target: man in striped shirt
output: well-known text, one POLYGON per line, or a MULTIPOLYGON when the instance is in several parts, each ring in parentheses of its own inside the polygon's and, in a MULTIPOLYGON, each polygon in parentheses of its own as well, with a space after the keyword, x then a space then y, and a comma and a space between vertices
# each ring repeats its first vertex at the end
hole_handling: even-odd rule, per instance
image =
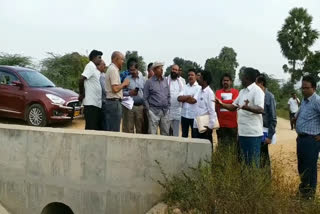
POLYGON ((298 112, 296 115, 296 131, 298 135, 297 142, 298 173, 299 172, 301 182, 299 186, 299 191, 302 198, 309 199, 314 197, 316 191, 317 181, 317 164, 320 146, 320 97, 316 93, 316 80, 311 76, 305 76, 302 80, 302 92, 304 99, 298 112))

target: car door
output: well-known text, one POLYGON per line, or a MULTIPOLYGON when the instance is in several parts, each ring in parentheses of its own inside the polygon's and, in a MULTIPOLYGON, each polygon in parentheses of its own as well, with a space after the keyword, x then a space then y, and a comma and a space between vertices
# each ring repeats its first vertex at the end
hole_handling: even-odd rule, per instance
POLYGON ((25 97, 23 87, 13 84, 14 81, 19 81, 18 77, 13 73, 11 72, 5 71, 1 71, 0 69, 0 113, 6 117, 23 118, 24 103, 25 97))

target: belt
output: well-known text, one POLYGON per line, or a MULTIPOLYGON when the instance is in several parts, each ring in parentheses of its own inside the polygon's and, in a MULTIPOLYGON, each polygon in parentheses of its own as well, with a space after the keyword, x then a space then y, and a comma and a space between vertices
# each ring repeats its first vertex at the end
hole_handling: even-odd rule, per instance
POLYGON ((122 99, 120 98, 107 98, 107 100, 112 101, 120 101, 121 103, 122 99))
POLYGON ((134 106, 140 106, 144 104, 138 104, 134 103, 134 106))
POLYGON ((312 135, 304 133, 300 133, 302 134, 298 134, 298 137, 310 137, 308 136, 313 137, 317 135, 312 135))

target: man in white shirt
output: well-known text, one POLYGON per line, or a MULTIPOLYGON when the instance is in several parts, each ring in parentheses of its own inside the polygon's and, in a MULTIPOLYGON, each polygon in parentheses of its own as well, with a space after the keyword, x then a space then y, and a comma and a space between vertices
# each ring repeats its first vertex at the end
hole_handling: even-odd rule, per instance
POLYGON ((292 131, 295 127, 294 119, 296 114, 297 113, 299 109, 300 101, 296 94, 297 93, 291 93, 292 97, 289 99, 288 104, 290 120, 291 129, 292 131))
POLYGON ((201 133, 199 132, 198 125, 196 120, 194 120, 194 126, 196 137, 195 135, 196 138, 207 139, 212 143, 213 143, 212 132, 213 134, 213 129, 217 119, 217 117, 215 109, 215 101, 214 103, 215 97, 214 93, 212 90, 209 85, 211 84, 212 80, 212 78, 211 73, 207 71, 202 71, 198 77, 198 82, 201 87, 201 89, 195 97, 196 97, 196 117, 198 116, 209 115, 209 122, 206 131, 201 133))
POLYGON ((120 76, 119 72, 124 62, 124 56, 120 51, 116 51, 112 53, 111 60, 112 62, 108 69, 106 73, 106 91, 107 95, 106 104, 106 130, 111 131, 120 132, 120 127, 122 115, 122 110, 121 101, 123 97, 123 88, 126 88, 130 83, 128 79, 121 83, 120 76))
POLYGON ((86 66, 82 74, 81 78, 79 82, 79 93, 80 91, 79 100, 83 102, 84 107, 85 125, 85 129, 90 130, 99 130, 101 125, 100 121, 102 101, 102 89, 100 83, 100 71, 96 68, 101 62, 101 56, 104 54, 100 51, 94 50, 89 54, 89 58, 90 62, 86 66))
POLYGON ((181 117, 182 137, 188 138, 189 133, 189 129, 190 127, 192 131, 191 134, 192 138, 196 137, 195 136, 193 128, 193 125, 196 114, 196 100, 194 97, 200 92, 201 88, 196 80, 196 73, 195 69, 189 69, 188 74, 188 82, 189 82, 184 88, 182 92, 178 97, 178 101, 182 103, 181 117))
POLYGON ((253 162, 258 168, 260 165, 260 154, 261 144, 263 133, 263 121, 262 114, 264 111, 264 99, 265 95, 261 88, 255 84, 256 79, 259 74, 258 70, 251 68, 245 68, 242 79, 242 84, 244 88, 240 92, 238 97, 233 104, 228 104, 222 103, 222 101, 218 99, 215 100, 222 107, 232 111, 238 110, 238 127, 239 143, 242 157, 247 165, 251 165, 253 162))
POLYGON ((178 137, 179 135, 180 126, 181 112, 181 104, 178 100, 178 97, 183 90, 184 86, 183 82, 179 79, 179 66, 174 64, 171 68, 171 74, 167 78, 170 94, 170 99, 171 105, 169 109, 170 130, 171 134, 169 135, 178 137))

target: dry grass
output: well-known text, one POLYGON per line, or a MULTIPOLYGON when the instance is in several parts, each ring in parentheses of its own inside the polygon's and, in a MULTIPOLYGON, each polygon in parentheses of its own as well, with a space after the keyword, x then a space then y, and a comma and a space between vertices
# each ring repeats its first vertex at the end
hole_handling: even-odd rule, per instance
POLYGON ((248 167, 244 164, 239 162, 236 154, 233 149, 221 149, 213 154, 212 160, 199 162, 198 167, 191 169, 187 172, 181 172, 180 175, 168 178, 163 171, 165 178, 165 183, 158 182, 165 188, 164 200, 170 207, 179 207, 184 213, 203 213, 208 214, 219 213, 277 213, 281 214, 310 213, 320 213, 320 204, 318 200, 306 201, 297 197, 297 179, 292 179, 286 175, 281 159, 272 162, 272 176, 270 177, 267 168, 260 169, 255 167, 248 167))

